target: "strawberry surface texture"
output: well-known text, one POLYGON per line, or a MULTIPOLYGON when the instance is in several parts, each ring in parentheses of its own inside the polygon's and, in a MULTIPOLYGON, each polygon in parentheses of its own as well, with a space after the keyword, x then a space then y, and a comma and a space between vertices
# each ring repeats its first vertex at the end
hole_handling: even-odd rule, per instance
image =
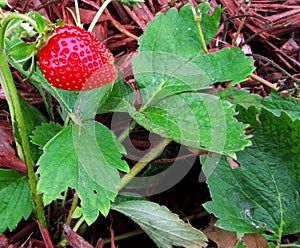
POLYGON ((53 34, 49 38, 44 46, 40 50, 38 54, 38 61, 43 74, 50 84, 58 88, 69 90, 90 90, 112 82, 116 78, 118 73, 114 65, 114 58, 112 53, 89 32, 77 26, 63 26, 55 29, 53 34))

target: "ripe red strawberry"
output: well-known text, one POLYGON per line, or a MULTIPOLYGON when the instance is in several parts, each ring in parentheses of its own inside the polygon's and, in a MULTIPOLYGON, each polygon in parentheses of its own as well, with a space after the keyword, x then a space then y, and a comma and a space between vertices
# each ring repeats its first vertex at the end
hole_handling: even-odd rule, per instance
POLYGON ((38 59, 41 71, 50 84, 58 88, 69 90, 90 90, 112 82, 117 76, 117 71, 114 65, 114 59, 112 53, 89 32, 76 26, 63 26, 55 29, 53 35, 49 38, 47 42, 40 50, 38 55, 38 59))

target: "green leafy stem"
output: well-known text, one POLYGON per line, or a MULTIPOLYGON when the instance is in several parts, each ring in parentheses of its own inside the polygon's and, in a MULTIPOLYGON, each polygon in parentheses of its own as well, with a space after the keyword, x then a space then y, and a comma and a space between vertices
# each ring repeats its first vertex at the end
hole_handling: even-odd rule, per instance
POLYGON ((189 1, 190 3, 191 8, 193 13, 199 35, 202 47, 204 52, 207 53, 208 53, 208 48, 207 50, 205 39, 202 30, 201 26, 202 16, 202 11, 204 7, 207 0, 204 0, 201 4, 199 9, 198 12, 198 14, 194 6, 193 5, 192 1, 189 1))
MULTIPOLYGON (((202 48, 205 53, 209 53, 208 49, 207 48, 205 40, 201 26, 202 16, 202 11, 204 7, 207 0, 205 0, 202 2, 197 12, 196 8, 193 6, 193 2, 190 0, 189 1, 196 25, 201 43, 202 48)), ((276 91, 278 91, 278 88, 271 83, 264 79, 252 73, 249 76, 253 79, 272 89, 276 91)), ((107 0, 109 1, 111 0, 107 0)))
POLYGON ((9 22, 15 19, 20 19, 27 22, 36 30, 38 30, 36 23, 33 19, 25 15, 15 13, 8 16, 2 21, 0 31, 0 65, 1 73, 0 71, 1 81, 2 87, 8 103, 10 112, 12 117, 12 121, 16 121, 17 125, 17 129, 19 133, 22 150, 27 169, 28 179, 29 184, 32 196, 35 206, 36 214, 42 228, 46 228, 46 221, 45 216, 43 210, 43 204, 41 196, 37 192, 36 185, 37 187, 37 181, 33 166, 34 162, 31 155, 30 146, 26 129, 26 125, 24 119, 16 87, 6 58, 5 51, 5 32, 8 26, 9 22))

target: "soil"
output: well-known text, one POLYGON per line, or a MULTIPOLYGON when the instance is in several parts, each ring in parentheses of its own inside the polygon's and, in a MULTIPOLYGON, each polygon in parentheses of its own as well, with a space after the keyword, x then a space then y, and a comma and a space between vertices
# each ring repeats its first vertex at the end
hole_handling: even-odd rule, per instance
MULTIPOLYGON (((221 24, 216 35, 208 47, 211 52, 231 45, 236 40, 236 45, 241 46, 245 53, 253 56, 257 68, 254 73, 264 81, 265 85, 251 78, 237 85, 237 87, 244 88, 251 92, 265 96, 269 94, 271 90, 269 86, 276 88, 284 94, 289 94, 299 98, 299 86, 295 84, 300 75, 300 0, 279 1, 263 0, 244 1, 234 0, 210 0, 211 8, 220 5, 224 8, 221 19, 221 24)), ((123 72, 123 78, 130 83, 134 84, 131 68, 131 58, 138 46, 137 38, 145 31, 146 24, 153 19, 157 12, 166 12, 170 7, 180 8, 186 0, 147 0, 132 9, 117 2, 113 2, 106 10, 93 31, 95 36, 109 48, 115 56, 117 64, 123 72)), ((204 211, 202 204, 210 199, 209 191, 205 183, 198 179, 201 172, 201 166, 195 154, 191 158, 192 165, 188 174, 176 185, 164 192, 153 196, 148 196, 151 200, 167 206, 171 211, 183 218, 189 216, 189 222, 197 228, 216 233, 211 227, 213 218, 204 211)), ((85 240, 79 240, 80 237, 70 231, 67 236, 73 241, 72 247, 157 247, 132 221, 112 210, 108 217, 101 217, 91 226, 82 225, 77 233, 85 240), (128 234, 127 238, 118 240, 120 234, 128 234), (104 244, 110 237, 116 241, 104 244)), ((27 0, 23 1, 11 0, 6 10, 17 11, 24 13, 34 10, 54 21, 61 18, 65 23, 74 24, 72 16, 66 7, 74 10, 74 2, 67 0, 27 0)), ((5 97, 0 87, 0 167, 12 168, 24 172, 26 171, 24 164, 16 155, 10 117, 5 97)), ((0 247, 46 247, 45 243, 34 220, 30 219, 21 221, 15 230, 0 234, 0 247)), ((52 205, 45 207, 51 237, 53 244, 57 244, 61 238, 62 232, 61 222, 65 221, 70 205, 66 204, 63 209, 57 209, 52 205)), ((43 112, 44 108, 43 101, 37 90, 12 67, 13 74, 19 93, 28 101, 43 112)), ((85 0, 80 2, 81 22, 88 26, 99 7, 99 0, 85 0)), ((137 127, 132 131, 130 138, 133 145, 140 150, 146 149, 151 145, 149 133, 141 127, 137 127)), ((98 120, 110 127, 111 115, 107 114, 97 116, 98 120)), ((161 164, 167 163, 176 158, 176 151, 165 160, 155 161, 161 164)), ((211 239, 210 247, 222 247, 222 242, 211 239)), ((171 143, 170 147, 177 149, 179 144, 171 143)), ((262 240, 261 245, 248 247, 267 247, 262 240)), ((225 83, 215 86, 219 88, 226 87, 225 83)), ((222 234, 223 241, 229 236, 222 234)), ((122 129, 122 121, 118 128, 122 129)), ((182 161, 188 161, 183 156, 182 161)), ((134 163, 129 158, 128 163, 134 163)), ((190 3, 196 4, 195 0, 190 3)))

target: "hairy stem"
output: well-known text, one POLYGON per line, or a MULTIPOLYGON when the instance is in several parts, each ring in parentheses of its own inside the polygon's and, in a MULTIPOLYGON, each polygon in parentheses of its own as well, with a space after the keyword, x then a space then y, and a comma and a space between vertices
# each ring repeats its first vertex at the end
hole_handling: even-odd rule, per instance
POLYGON ((8 16, 3 20, 2 25, 0 29, 0 68, 1 84, 9 106, 10 112, 12 116, 12 120, 17 122, 17 129, 19 133, 20 138, 20 142, 22 149, 26 165, 27 171, 28 180, 33 200, 34 201, 36 214, 41 226, 46 229, 46 220, 43 209, 43 203, 41 197, 37 192, 37 181, 34 170, 34 162, 31 155, 30 146, 26 129, 26 125, 20 103, 19 98, 11 72, 6 58, 5 47, 5 41, 4 43, 6 29, 10 21, 14 19, 20 19, 25 21, 37 29, 36 25, 34 20, 27 16, 15 13, 8 16))

